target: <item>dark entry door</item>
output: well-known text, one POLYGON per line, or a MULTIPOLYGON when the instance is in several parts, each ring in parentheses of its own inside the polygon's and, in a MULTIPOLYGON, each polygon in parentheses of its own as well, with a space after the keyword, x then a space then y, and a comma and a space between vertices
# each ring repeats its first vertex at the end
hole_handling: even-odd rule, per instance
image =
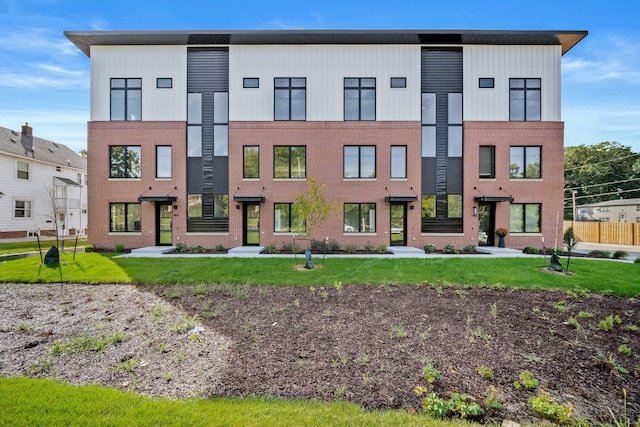
POLYGON ((495 203, 491 202, 481 203, 480 202, 478 210, 479 223, 478 228, 478 246, 495 246, 495 203))
POLYGON ((260 208, 258 203, 245 203, 243 206, 244 212, 243 245, 248 246, 258 246, 260 242, 260 208))
POLYGON ((390 206, 391 208, 391 237, 390 246, 406 246, 406 230, 407 232, 406 223, 406 203, 403 202, 399 203, 392 202, 390 206))
POLYGON ((156 206, 156 244, 160 246, 168 246, 172 245, 173 238, 172 235, 172 229, 173 207, 170 203, 158 203, 156 206))

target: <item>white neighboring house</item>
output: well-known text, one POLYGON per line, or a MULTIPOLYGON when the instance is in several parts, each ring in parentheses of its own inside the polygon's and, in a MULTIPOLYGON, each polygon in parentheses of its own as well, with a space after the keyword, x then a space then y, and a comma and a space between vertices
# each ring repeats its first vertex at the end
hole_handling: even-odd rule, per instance
POLYGON ((32 136, 34 130, 26 123, 20 133, 0 126, 0 238, 30 237, 36 234, 47 235, 71 236, 84 234, 87 226, 87 172, 86 159, 64 145, 32 136), (57 215, 57 228, 54 220, 57 215))

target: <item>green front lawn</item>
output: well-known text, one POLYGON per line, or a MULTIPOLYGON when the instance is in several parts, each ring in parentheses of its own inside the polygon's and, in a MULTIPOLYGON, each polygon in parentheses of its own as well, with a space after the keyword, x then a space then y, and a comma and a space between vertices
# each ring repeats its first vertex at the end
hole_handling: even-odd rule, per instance
POLYGON ((309 401, 290 401, 272 398, 256 398, 234 399, 226 398, 179 400, 149 398, 100 386, 71 386, 50 381, 21 378, 0 378, 0 425, 23 426, 225 426, 419 426, 426 425, 440 427, 469 426, 474 425, 459 420, 441 421, 400 411, 365 411, 357 405, 340 402, 328 403, 309 401))
MULTIPOLYGON (((38 251, 38 245, 37 241, 31 241, 27 242, 20 242, 0 243, 0 255, 17 253, 38 251)), ((55 240, 41 240, 40 245, 44 255, 51 246, 56 244, 55 240)), ((66 237, 63 239, 59 239, 65 241, 65 248, 68 250, 73 248, 75 244, 75 237, 66 237)), ((78 246, 85 246, 87 243, 87 238, 78 238, 78 246)))
MULTIPOLYGON (((24 283, 70 282, 87 283, 156 283, 160 284, 201 283, 234 283, 290 286, 297 285, 332 285, 337 282, 345 284, 451 284, 485 286, 499 286, 535 289, 583 289, 599 293, 611 293, 622 296, 637 296, 640 292, 638 281, 640 264, 575 258, 571 260, 571 275, 552 273, 543 268, 543 257, 513 258, 463 257, 415 259, 363 258, 326 258, 323 267, 321 258, 313 258, 318 268, 312 270, 296 269, 294 258, 213 258, 207 257, 187 258, 167 256, 160 258, 114 258, 114 254, 96 253, 77 253, 74 261, 72 253, 62 253, 60 267, 42 266, 39 256, 1 262, 0 281, 24 283)), ((298 266, 304 262, 303 257, 297 257, 298 266)))

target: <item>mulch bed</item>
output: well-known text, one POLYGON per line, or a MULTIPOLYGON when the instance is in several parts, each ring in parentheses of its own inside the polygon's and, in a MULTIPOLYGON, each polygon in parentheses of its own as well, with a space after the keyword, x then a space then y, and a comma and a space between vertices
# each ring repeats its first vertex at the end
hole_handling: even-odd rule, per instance
POLYGON ((625 389, 627 415, 634 421, 640 416, 640 333, 627 329, 628 325, 640 326, 640 303, 633 299, 574 292, 540 291, 427 285, 423 286, 367 285, 312 287, 285 287, 229 285, 208 288, 191 286, 141 286, 141 289, 154 291, 190 314, 197 314, 204 324, 232 339, 231 355, 218 394, 229 396, 266 395, 297 399, 346 400, 358 403, 369 409, 420 409, 420 400, 412 390, 422 384, 445 399, 452 392, 469 393, 481 402, 489 396, 489 386, 495 387, 505 409, 499 413, 484 407, 483 422, 499 421, 505 418, 525 420, 533 417, 527 401, 539 391, 513 387, 522 371, 529 370, 539 381, 539 386, 559 402, 575 405, 575 414, 590 420, 611 422, 609 408, 617 415, 623 414, 625 389), (431 385, 422 376, 423 368, 430 363, 443 375, 431 385), (598 323, 611 315, 620 319, 609 332, 598 328, 598 323), (493 369, 493 379, 484 379, 477 371, 481 365, 493 369), (631 357, 621 354, 617 349, 624 344, 633 350, 631 357), (581 324, 578 330, 567 322, 572 316, 581 324), (581 311, 594 317, 577 317, 581 311))

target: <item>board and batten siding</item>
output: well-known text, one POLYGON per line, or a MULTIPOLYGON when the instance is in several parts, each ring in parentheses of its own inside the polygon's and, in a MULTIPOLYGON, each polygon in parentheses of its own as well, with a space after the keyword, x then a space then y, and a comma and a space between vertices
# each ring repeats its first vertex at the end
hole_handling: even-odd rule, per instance
POLYGON ((463 49, 464 85, 464 120, 469 121, 509 121, 509 78, 541 78, 541 121, 561 121, 561 46, 485 46, 465 45, 463 49), (479 89, 479 78, 494 78, 494 89, 479 89))
POLYGON ((421 109, 420 100, 420 47, 401 45, 287 45, 281 46, 259 45, 235 45, 229 49, 230 121, 272 121, 274 117, 274 78, 279 77, 291 78, 306 77, 306 121, 344 121, 344 77, 376 77, 376 121, 393 121, 420 120, 421 109), (390 88, 390 77, 406 77, 407 88, 390 88), (259 78, 259 89, 243 89, 243 78, 259 78))
POLYGON ((91 46, 91 121, 110 121, 110 78, 142 78, 142 121, 186 121, 187 54, 187 46, 91 46), (156 78, 172 78, 172 89, 157 89, 156 84, 156 78))

